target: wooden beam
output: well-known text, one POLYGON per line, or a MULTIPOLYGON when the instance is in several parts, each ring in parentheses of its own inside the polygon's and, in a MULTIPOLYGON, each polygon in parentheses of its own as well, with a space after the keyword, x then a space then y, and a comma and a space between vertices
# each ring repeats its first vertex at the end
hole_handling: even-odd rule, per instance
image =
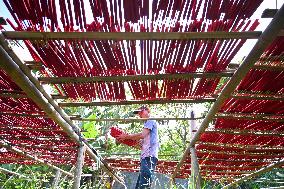
MULTIPOLYGON (((214 168, 218 168, 228 170, 232 169, 237 170, 235 169, 242 170, 248 168, 252 169, 250 170, 259 168, 263 167, 261 165, 257 166, 250 166, 246 165, 242 167, 238 166, 227 166, 212 164, 201 164, 200 167, 203 168, 209 168, 213 167, 214 168)), ((211 170, 210 168, 209 170, 211 170)))
POLYGON ((38 70, 43 69, 43 65, 42 62, 30 61, 25 61, 25 66, 26 64, 28 68, 32 70, 38 70))
POLYGON ((254 66, 253 69, 265 70, 274 71, 284 71, 284 66, 272 65, 262 65, 258 64, 254 66))
POLYGON ((273 169, 284 165, 284 161, 282 158, 282 160, 276 163, 270 165, 259 170, 255 172, 245 176, 239 179, 238 179, 231 183, 223 187, 222 189, 227 189, 231 187, 235 186, 240 183, 250 179, 264 173, 269 171, 273 169))
POLYGON ((19 177, 28 178, 27 176, 20 174, 16 172, 11 171, 7 169, 0 167, 0 172, 2 172, 15 175, 19 177))
POLYGON ((236 175, 249 174, 253 172, 254 171, 231 171, 227 170, 223 171, 212 170, 208 171, 210 170, 201 170, 201 172, 207 172, 205 173, 210 174, 210 172, 213 172, 221 174, 224 176, 228 176, 231 175, 229 176, 236 175))
POLYGON ((49 117, 47 115, 35 114, 19 113, 21 114, 17 113, 12 113, 4 112, 0 112, 0 115, 3 115, 1 116, 6 115, 18 117, 49 117))
POLYGON ((198 160, 206 160, 204 161, 208 160, 213 161, 228 162, 249 162, 253 163, 255 162, 259 162, 263 163, 263 162, 267 163, 271 163, 272 161, 270 160, 266 160, 262 158, 263 159, 254 159, 250 158, 248 159, 224 159, 210 158, 211 159, 207 158, 198 158, 198 160))
POLYGON ((74 176, 70 173, 51 164, 30 154, 26 152, 12 146, 7 142, 6 142, 3 140, 1 140, 0 143, 0 145, 11 151, 12 151, 25 157, 29 158, 34 161, 39 163, 44 164, 56 170, 60 170, 63 173, 71 177, 72 177, 74 176))
POLYGON ((243 62, 222 90, 216 101, 214 102, 202 123, 199 128, 195 134, 193 139, 191 140, 175 170, 172 175, 172 179, 178 176, 180 169, 187 157, 190 152, 190 148, 194 146, 199 139, 201 135, 206 129, 214 118, 215 115, 220 109, 224 103, 231 95, 242 80, 247 74, 259 59, 265 50, 277 37, 282 31, 282 27, 284 24, 284 4, 282 6, 264 31, 259 37, 258 40, 252 49, 246 57, 243 62))
POLYGON ((195 189, 201 189, 201 178, 199 166, 196 152, 196 149, 192 147, 190 150, 191 156, 191 176, 193 187, 195 189))
POLYGON ((53 94, 50 96, 54 99, 68 99, 68 96, 64 96, 57 94, 53 94))
POLYGON ((284 56, 282 55, 278 55, 274 56, 264 56, 260 57, 259 61, 264 62, 268 62, 279 61, 284 60, 284 56))
MULTIPOLYGON (((124 40, 183 40, 206 39, 257 39, 263 33, 260 31, 256 31, 234 32, 224 32, 220 31, 216 32, 42 32, 20 31, 2 31, 2 32, 6 39, 21 40, 67 40, 65 39, 72 40, 119 40, 117 41, 124 40)), ((279 35, 283 35, 281 32, 279 35)))
POLYGON ((208 129, 204 132, 207 133, 222 133, 226 134, 243 135, 247 135, 264 136, 284 136, 284 132, 272 130, 249 130, 231 129, 208 129))
POLYGON ((20 131, 29 131, 44 132, 61 132, 62 134, 62 132, 66 133, 62 130, 53 130, 49 128, 34 128, 18 127, 13 126, 5 125, 7 126, 0 125, 0 130, 3 131, 9 131, 13 130, 20 131))
POLYGON ((283 153, 265 153, 245 152, 247 151, 239 152, 231 152, 219 150, 198 150, 198 152, 203 153, 209 153, 210 155, 219 154, 224 154, 234 156, 240 156, 245 155, 254 157, 252 156, 261 156, 261 158, 265 158, 265 156, 272 156, 276 158, 279 157, 279 158, 283 157, 283 153))
POLYGON ((14 99, 21 98, 28 98, 26 94, 22 94, 10 93, 0 93, 0 98, 16 98, 14 99))
POLYGON ((241 99, 258 100, 265 100, 280 101, 284 101, 284 95, 273 95, 257 94, 233 94, 231 97, 235 99, 241 99))
POLYGON ((242 144, 228 143, 221 143, 205 142, 197 142, 197 144, 201 144, 202 146, 202 144, 210 146, 214 146, 235 148, 239 148, 245 150, 253 150, 257 149, 270 150, 284 150, 284 147, 280 146, 276 146, 260 145, 246 145, 242 144))
POLYGON ((80 184, 82 172, 82 168, 84 164, 85 152, 86 149, 84 145, 81 145, 78 149, 77 159, 76 166, 74 174, 74 180, 73 184, 72 189, 78 189, 80 188, 80 184))
POLYGON ((77 149, 76 147, 68 146, 51 146, 48 144, 49 145, 41 144, 37 144, 40 146, 32 145, 28 145, 21 143, 23 144, 18 144, 14 145, 17 146, 25 148, 40 149, 45 149, 54 150, 58 149, 63 150, 72 150, 77 149))
MULTIPOLYGON (((47 141, 52 142, 70 142, 73 140, 70 138, 65 138, 61 137, 63 138, 47 137, 49 136, 43 137, 38 137, 30 136, 32 137, 26 136, 27 137, 18 138, 21 136, 15 135, 0 135, 0 138, 10 140, 15 140, 23 142, 26 141, 30 141, 43 142, 47 141)), ((55 143, 54 145, 56 145, 55 143)))
POLYGON ((213 73, 201 72, 183 73, 171 74, 166 74, 144 75, 135 75, 113 76, 105 76, 83 77, 39 77, 38 79, 41 83, 56 84, 80 83, 85 83, 106 82, 115 82, 138 81, 159 80, 174 80, 179 79, 186 80, 194 78, 215 78, 226 77, 230 77, 233 75, 234 71, 224 71, 222 72, 217 72, 213 73))
POLYGON ((183 100, 179 99, 165 99, 147 100, 135 100, 123 101, 105 102, 82 102, 64 103, 59 103, 57 104, 61 107, 70 107, 89 106, 105 106, 124 105, 145 104, 159 104, 178 103, 197 103, 214 102, 215 100, 215 98, 209 97, 204 97, 206 98, 194 99, 187 99, 183 100))
MULTIPOLYGON (((26 94, 18 93, 14 93, 10 92, 12 93, 6 92, 1 92, 0 90, 0 99, 1 97, 4 98, 17 98, 15 99, 20 98, 29 98, 26 94)), ((54 99, 68 99, 68 97, 67 96, 57 95, 54 95, 56 94, 50 96, 54 99)))
MULTIPOLYGON (((71 120, 88 121, 88 122, 92 121, 97 122, 106 122, 104 121, 111 122, 140 122, 148 120, 154 120, 158 121, 165 120, 174 120, 179 121, 192 120, 192 118, 151 118, 147 119, 143 118, 116 118, 110 119, 112 118, 106 119, 108 118, 104 119, 99 119, 85 118, 81 118, 73 117, 75 118, 71 118, 71 120)), ((196 119, 202 119, 202 117, 198 118, 193 118, 196 119)))
POLYGON ((219 113, 215 116, 213 117, 218 118, 230 119, 247 120, 258 120, 267 121, 280 122, 284 122, 284 116, 282 115, 264 114, 257 114, 239 113, 219 113))
POLYGON ((59 170, 57 170, 54 178, 53 179, 51 188, 54 189, 56 189, 59 183, 60 179, 60 178, 62 174, 59 170))

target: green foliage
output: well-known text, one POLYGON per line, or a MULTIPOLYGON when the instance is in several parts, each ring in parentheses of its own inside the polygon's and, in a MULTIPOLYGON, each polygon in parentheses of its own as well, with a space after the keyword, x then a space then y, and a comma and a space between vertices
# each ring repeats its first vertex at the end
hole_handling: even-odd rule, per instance
POLYGON ((49 167, 45 166, 39 166, 35 165, 31 166, 15 165, 1 165, 1 167, 18 173, 27 177, 28 178, 21 177, 11 174, 0 172, 0 185, 2 188, 9 189, 32 189, 45 188, 49 188, 50 186, 50 178, 52 175, 52 171, 49 167))
MULTIPOLYGON (((98 133, 97 129, 94 127, 94 123, 92 122, 86 122, 82 125, 82 129, 84 130, 83 134, 85 138, 93 138, 97 137, 98 133)), ((91 115, 87 118, 94 119, 96 118, 96 114, 93 114, 91 115)))

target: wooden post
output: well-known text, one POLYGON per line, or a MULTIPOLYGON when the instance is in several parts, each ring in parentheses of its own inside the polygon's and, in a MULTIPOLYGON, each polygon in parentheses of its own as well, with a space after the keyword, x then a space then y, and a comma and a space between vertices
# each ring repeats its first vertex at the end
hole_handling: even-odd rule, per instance
POLYGON ((71 188, 75 189, 79 189, 80 185, 81 176, 82 172, 82 168, 84 163, 85 152, 86 148, 83 144, 79 146, 78 153, 76 167, 74 174, 74 180, 73 187, 71 188))
POLYGON ((193 189, 200 189, 201 187, 201 183, 200 185, 201 178, 199 170, 199 166, 197 157, 196 153, 196 149, 193 147, 190 148, 191 158, 191 177, 193 189))
POLYGON ((58 171, 57 169, 56 174, 52 183, 52 189, 56 189, 58 184, 60 180, 60 178, 62 174, 62 173, 59 169, 58 171))
MULTIPOLYGON (((199 170, 199 166, 196 151, 195 147, 191 147, 190 149, 191 159, 191 178, 193 189, 200 189, 201 187, 200 183, 201 179, 200 173, 199 170)), ((194 119, 195 116, 193 111, 191 111, 191 120, 190 129, 191 139, 193 138, 196 127, 196 121, 194 119)))

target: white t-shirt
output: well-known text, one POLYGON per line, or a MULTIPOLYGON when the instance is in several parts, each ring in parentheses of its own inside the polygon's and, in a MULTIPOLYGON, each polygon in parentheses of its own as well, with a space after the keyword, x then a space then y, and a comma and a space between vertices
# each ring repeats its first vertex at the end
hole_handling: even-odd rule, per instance
POLYGON ((142 144, 141 159, 145 158, 146 157, 154 157, 158 158, 159 145, 159 141, 158 130, 156 121, 152 120, 147 120, 144 124, 144 128, 146 128, 150 130, 149 134, 142 140, 142 144))

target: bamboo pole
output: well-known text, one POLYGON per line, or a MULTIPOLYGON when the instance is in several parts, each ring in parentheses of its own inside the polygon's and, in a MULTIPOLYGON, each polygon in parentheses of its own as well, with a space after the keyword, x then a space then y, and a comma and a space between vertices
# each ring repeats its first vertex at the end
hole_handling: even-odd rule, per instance
POLYGON ((213 102, 217 99, 210 97, 204 97, 206 98, 194 99, 195 98, 189 99, 175 99, 177 100, 165 99, 147 100, 135 100, 123 101, 105 102, 82 102, 64 103, 59 103, 57 104, 61 107, 70 107, 89 106, 104 106, 123 105, 144 104, 159 104, 178 103, 198 103, 213 102))
POLYGON ((221 143, 205 142, 200 142, 200 143, 198 142, 197 144, 202 144, 211 146, 228 147, 238 148, 247 150, 252 149, 256 149, 271 150, 275 149, 278 150, 276 149, 284 150, 283 146, 272 146, 264 144, 262 145, 248 145, 242 144, 226 143, 221 143))
POLYGON ((3 98, 16 98, 14 99, 23 98, 28 98, 27 95, 23 94, 11 93, 0 93, 0 97, 3 98))
POLYGON ((38 80, 42 83, 55 84, 82 83, 86 83, 107 82, 117 82, 138 81, 159 80, 177 80, 175 79, 188 80, 194 78, 213 78, 226 77, 230 77, 233 75, 234 71, 225 71, 216 73, 212 73, 202 72, 204 73, 198 72, 188 73, 166 74, 144 75, 134 75, 112 76, 105 76, 83 77, 39 77, 38 80))
POLYGON ((72 188, 75 189, 79 189, 80 187, 81 176, 82 172, 82 168, 84 164, 85 151, 86 149, 84 145, 81 145, 78 149, 77 161, 75 170, 74 175, 74 182, 72 188))
POLYGON ((7 169, 0 167, 0 171, 2 171, 2 172, 15 175, 19 177, 28 178, 28 177, 22 174, 20 174, 16 172, 11 171, 7 169))
POLYGON ((225 100, 229 98, 237 86, 246 75, 249 71, 254 65, 268 46, 273 42, 280 32, 284 23, 284 5, 283 4, 270 23, 262 34, 261 34, 253 48, 240 66, 227 84, 223 89, 221 93, 210 109, 194 137, 191 141, 183 155, 183 156, 171 177, 176 177, 178 174, 183 163, 186 159, 190 151, 190 149, 199 139, 201 135, 205 130, 214 117, 214 116, 219 110, 225 101, 225 100))
POLYGON ((218 114, 213 117, 216 118, 232 119, 245 120, 258 120, 267 121, 280 122, 284 122, 284 118, 283 114, 279 115, 275 114, 257 114, 239 113, 218 113, 218 114))
POLYGON ((201 177, 199 169, 198 159, 197 158, 196 149, 193 147, 190 148, 191 158, 191 177, 193 185, 193 188, 196 189, 201 189, 201 177))
MULTIPOLYGON (((192 120, 192 118, 151 118, 147 119, 143 118, 112 118, 99 119, 85 118, 79 118, 73 117, 75 118, 71 118, 71 120, 85 121, 92 122, 90 121, 99 122, 130 122, 142 122, 148 120, 157 120, 155 121, 168 120, 166 121, 172 120, 181 121, 192 120)), ((204 117, 197 117, 199 118, 194 118, 194 120, 201 119, 204 117)))
POLYGON ((243 99, 258 100, 267 100, 280 101, 284 101, 284 95, 264 95, 260 94, 252 95, 254 94, 246 95, 239 94, 235 94, 231 96, 232 98, 237 99, 243 99))
MULTIPOLYGON (((231 32, 224 32, 220 31, 216 32, 41 32, 19 31, 2 31, 3 35, 8 39, 21 40, 63 40, 67 39, 72 40, 129 40, 181 40, 202 39, 257 39, 261 35, 260 31, 231 32)), ((282 33, 279 34, 282 35, 282 33)))
POLYGON ((264 136, 284 136, 284 132, 272 130, 249 130, 231 129, 208 129, 204 132, 207 133, 221 133, 226 134, 243 135, 247 135, 264 136))
MULTIPOLYGON (((12 79, 17 85, 21 87, 26 94, 51 118, 60 126, 62 127, 64 131, 78 143, 85 139, 83 139, 78 129, 66 115, 61 108, 57 106, 57 105, 49 95, 45 96, 35 85, 35 84, 28 79, 27 75, 25 75, 19 67, 11 58, 4 49, 0 45, 0 58, 1 62, 0 66, 12 79)), ((94 151, 90 148, 88 143, 84 140, 84 144, 87 145, 87 152, 91 158, 97 161, 101 161, 104 168, 106 172, 112 176, 120 183, 124 186, 124 182, 116 175, 111 170, 106 163, 102 160, 100 158, 96 151, 94 151)), ((2 46, 2 40, 1 43, 2 46)))
POLYGON ((275 152, 277 153, 270 153, 272 152, 268 153, 260 152, 261 153, 253 152, 245 152, 247 151, 239 152, 234 152, 218 150, 200 150, 197 152, 202 153, 209 153, 211 155, 219 154, 223 154, 233 156, 242 156, 244 155, 254 157, 254 156, 256 157, 260 157, 262 159, 266 157, 264 156, 270 155, 268 156, 273 156, 273 158, 279 158, 283 157, 283 152, 279 153, 275 152))
POLYGON ((61 175, 62 175, 61 171, 57 170, 54 178, 52 183, 52 187, 50 188, 55 189, 56 189, 59 183, 61 175))
MULTIPOLYGON (((200 189, 201 187, 201 178, 199 165, 197 156, 195 146, 191 148, 190 147, 191 163, 191 179, 193 186, 191 186, 195 189, 200 189)), ((196 129, 196 121, 194 120, 195 116, 194 112, 192 110, 191 112, 191 117, 190 115, 191 120, 190 125, 190 137, 193 138, 195 129, 196 129)))
POLYGON ((2 139, 0 142, 0 145, 4 147, 9 150, 26 157, 30 158, 30 159, 42 164, 45 164, 50 167, 56 170, 58 170, 67 175, 71 177, 72 177, 74 176, 70 173, 51 164, 43 160, 31 155, 30 154, 19 149, 12 146, 8 143, 3 141, 2 139))
POLYGON ((233 182, 223 187, 222 189, 228 189, 230 187, 237 186, 237 184, 238 184, 245 181, 246 180, 248 180, 259 175, 269 171, 273 169, 281 166, 284 165, 284 159, 282 159, 282 160, 276 163, 272 164, 257 171, 251 174, 245 176, 241 178, 236 180, 233 182))
POLYGON ((12 113, 4 112, 0 112, 0 115, 6 115, 18 117, 49 117, 46 115, 38 114, 34 114, 20 113, 12 113))
POLYGON ((1 131, 5 131, 8 130, 8 131, 12 129, 19 131, 30 131, 45 132, 59 132, 61 133, 65 131, 61 130, 56 130, 45 128, 34 128, 18 127, 8 125, 3 127, 3 125, 0 125, 0 129, 1 131))
POLYGON ((257 69, 263 70, 276 71, 284 71, 284 67, 282 66, 268 65, 262 65, 258 64, 256 65, 252 68, 257 69))

